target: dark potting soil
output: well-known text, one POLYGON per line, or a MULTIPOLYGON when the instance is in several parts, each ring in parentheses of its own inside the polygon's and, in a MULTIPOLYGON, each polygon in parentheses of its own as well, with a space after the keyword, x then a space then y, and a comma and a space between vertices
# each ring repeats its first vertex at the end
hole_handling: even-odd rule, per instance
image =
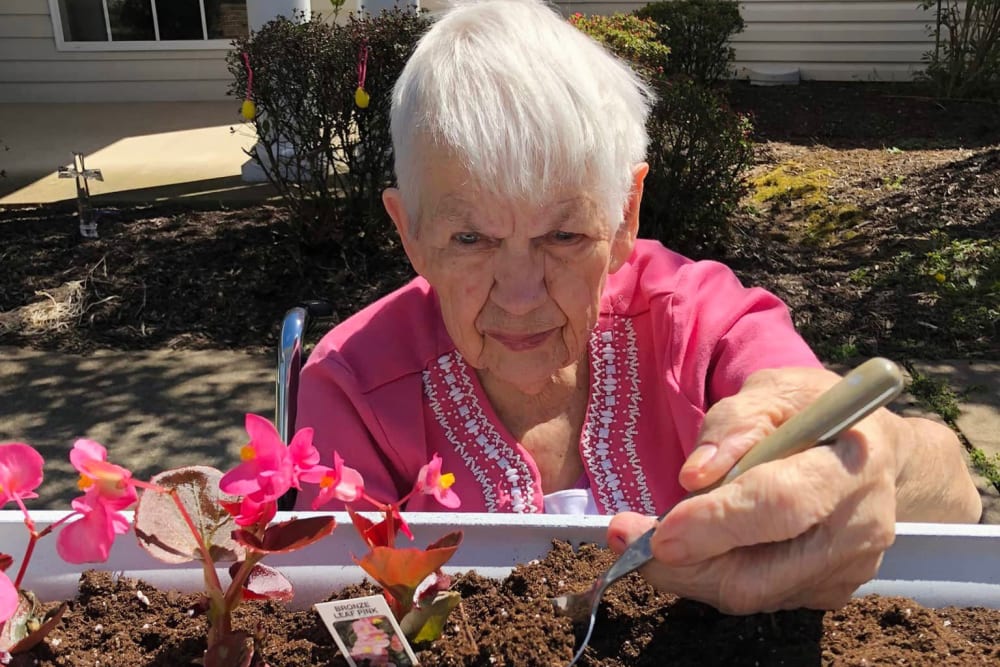
MULTIPOLYGON (((638 575, 631 575, 606 593, 591 646, 580 664, 610 667, 620 665, 1000 665, 1000 611, 989 609, 927 609, 909 599, 877 596, 860 597, 838 612, 822 612, 805 610, 746 616, 727 616, 701 604, 654 592, 638 575)), ((567 544, 557 543, 545 559, 520 566, 504 581, 492 581, 473 573, 457 576, 453 587, 462 593, 464 603, 452 613, 442 638, 416 653, 422 665, 566 665, 584 629, 555 614, 547 601, 550 596, 580 589, 611 561, 609 551, 586 545, 575 554, 567 544)), ((159 591, 140 581, 118 578, 107 572, 87 572, 81 579, 80 593, 48 640, 28 655, 18 656, 13 664, 105 667, 178 666, 195 664, 204 648, 205 619, 191 611, 198 596, 159 591)), ((297 667, 344 664, 318 615, 313 610, 289 611, 277 603, 248 602, 236 612, 235 626, 259 636, 259 654, 273 667, 297 667)), ((375 589, 366 584, 343 590, 337 598, 371 594, 375 589)))

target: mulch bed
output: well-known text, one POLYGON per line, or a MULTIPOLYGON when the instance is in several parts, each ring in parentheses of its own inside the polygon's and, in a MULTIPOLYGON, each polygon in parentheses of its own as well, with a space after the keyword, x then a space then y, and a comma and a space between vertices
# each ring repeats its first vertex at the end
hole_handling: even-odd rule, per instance
MULTIPOLYGON (((725 616, 704 605, 655 592, 634 573, 607 591, 590 647, 580 663, 585 666, 834 665, 953 665, 996 664, 1000 657, 1000 610, 946 608, 931 610, 905 598, 870 596, 856 599, 836 613, 804 610, 745 616, 725 616)), ((487 580, 473 573, 458 576, 454 587, 462 593, 463 603, 449 618, 443 638, 417 652, 421 664, 429 666, 546 666, 567 664, 584 629, 555 614, 547 598, 581 588, 612 561, 609 551, 584 545, 577 556, 566 543, 557 543, 545 559, 520 566, 504 581, 487 580)), ((190 615, 196 596, 158 591, 143 583, 93 571, 83 576, 80 594, 47 641, 15 665, 128 667, 192 665, 204 649, 204 618, 190 615)), ((344 664, 318 615, 311 610, 291 612, 274 603, 247 603, 238 613, 237 627, 260 636, 259 652, 272 666, 297 667, 344 664)), ((360 584, 341 593, 338 597, 372 594, 372 587, 360 584)))
MULTIPOLYGON (((830 199, 862 209, 865 217, 848 239, 833 234, 818 244, 808 237, 802 210, 778 206, 750 207, 733 217, 734 239, 718 258, 732 266, 747 283, 768 286, 790 304, 801 332, 823 352, 843 342, 846 331, 858 354, 934 357, 1000 357, 997 327, 955 327, 950 303, 928 299, 928 290, 907 284, 857 284, 851 272, 885 264, 904 252, 923 253, 941 240, 998 238, 1000 228, 1000 106, 984 103, 934 101, 912 85, 808 83, 793 87, 763 88, 734 83, 728 93, 733 108, 753 115, 758 145, 755 175, 792 160, 804 169, 831 168, 837 175, 830 184, 830 199)), ((231 348, 260 351, 273 349, 282 313, 301 300, 321 298, 334 304, 334 323, 413 276, 397 245, 387 247, 368 266, 347 258, 337 245, 301 247, 291 238, 284 212, 272 205, 207 209, 154 206, 115 207, 95 202, 103 211, 99 240, 80 241, 73 207, 64 205, 0 210, 0 344, 78 352, 96 349, 231 348)))

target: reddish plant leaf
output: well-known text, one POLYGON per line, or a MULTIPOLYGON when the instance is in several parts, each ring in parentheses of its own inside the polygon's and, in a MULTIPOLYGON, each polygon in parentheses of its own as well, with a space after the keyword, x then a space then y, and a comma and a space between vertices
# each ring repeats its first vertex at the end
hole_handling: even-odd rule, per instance
MULTIPOLYGON (((292 585, 277 569, 257 563, 252 569, 243 586, 243 599, 270 599, 282 601, 291 601, 294 596, 294 590, 292 585)), ((229 571, 231 577, 235 577, 242 563, 235 563, 230 566, 229 571)))
POLYGON ((426 549, 377 547, 360 559, 354 559, 362 568, 397 600, 408 605, 412 604, 414 591, 425 578, 436 571, 452 557, 462 539, 462 531, 456 531, 445 536, 426 549))
POLYGON ((390 546, 394 541, 396 534, 401 530, 411 541, 415 538, 398 510, 395 507, 390 515, 377 523, 370 520, 354 511, 351 507, 347 506, 347 510, 357 531, 370 549, 381 546, 390 546))
POLYGON ((385 546, 387 543, 384 538, 385 534, 381 527, 384 522, 377 524, 356 512, 348 505, 346 509, 358 534, 364 539, 369 548, 373 548, 377 546, 385 546))
POLYGON ((241 632, 235 632, 225 636, 208 648, 204 655, 203 663, 205 667, 250 667, 254 656, 254 646, 252 638, 248 634, 241 632))
POLYGON ((438 540, 428 545, 427 550, 452 547, 457 548, 461 543, 463 536, 463 531, 454 531, 445 535, 438 540))
POLYGON ((42 607, 33 593, 26 591, 20 591, 18 606, 13 615, 2 626, 0 630, 0 651, 6 651, 11 654, 23 653, 30 650, 43 640, 60 621, 62 616, 68 607, 68 603, 64 602, 56 609, 47 615, 43 613, 42 607))
POLYGON ((390 535, 394 537, 396 533, 393 525, 394 521, 384 519, 377 523, 359 514, 348 506, 346 511, 350 516, 355 529, 368 546, 369 549, 388 546, 390 535))
POLYGON ((334 518, 329 516, 322 516, 303 519, 293 519, 273 525, 267 528, 262 539, 247 530, 235 530, 232 535, 234 540, 248 549, 260 553, 286 553, 300 549, 329 535, 334 530, 336 523, 334 518))
MULTIPOLYGON (((239 560, 245 557, 245 550, 231 538, 231 533, 237 526, 220 501, 235 502, 237 497, 224 494, 217 488, 223 474, 216 469, 206 466, 189 466, 163 472, 151 478, 152 483, 168 489, 176 489, 182 503, 208 548, 213 562, 239 560)), ((135 511, 135 532, 141 546, 154 557, 166 563, 176 564, 202 559, 197 542, 171 496, 146 489, 141 497, 135 511)))
POLYGON ((5 553, 0 553, 0 571, 5 571, 10 568, 13 562, 12 556, 5 553))
POLYGON ((415 604, 419 607, 431 602, 439 593, 449 590, 452 583, 452 577, 439 571, 431 574, 422 582, 418 586, 415 592, 415 604))

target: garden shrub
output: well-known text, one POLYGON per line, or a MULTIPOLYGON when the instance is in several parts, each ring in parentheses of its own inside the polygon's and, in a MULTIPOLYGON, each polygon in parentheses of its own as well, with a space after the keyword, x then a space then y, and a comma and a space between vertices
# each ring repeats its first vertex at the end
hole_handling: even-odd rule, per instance
POLYGON ((734 58, 734 52, 729 43, 731 36, 743 31, 745 24, 740 14, 738 3, 734 0, 678 0, 655 2, 636 10, 635 14, 641 18, 651 19, 662 27, 657 38, 671 48, 671 55, 666 74, 687 76, 704 85, 711 85, 730 73, 730 65, 734 58))
POLYGON ((657 41, 657 23, 648 19, 618 15, 585 17, 578 14, 571 17, 570 22, 626 60, 650 79, 658 96, 648 123, 650 142, 648 151, 649 173, 646 178, 639 233, 646 238, 654 238, 679 251, 697 255, 721 249, 727 239, 728 217, 737 207, 746 190, 743 174, 753 158, 749 120, 733 112, 719 95, 687 77, 667 78, 660 66, 668 52, 657 41))
POLYGON ((659 40, 661 26, 651 19, 643 19, 631 14, 618 13, 611 15, 598 15, 586 16, 576 12, 569 19, 570 23, 589 36, 605 45, 618 56, 627 61, 636 69, 651 77, 662 74, 666 69, 670 48, 659 40))
POLYGON ((229 92, 241 98, 247 95, 248 74, 243 55, 248 57, 253 77, 251 97, 257 109, 252 121, 265 155, 251 154, 280 194, 291 214, 293 231, 306 246, 331 242, 340 246, 341 254, 372 258, 392 232, 381 205, 381 191, 394 180, 389 119, 392 86, 429 22, 418 14, 397 8, 374 15, 351 15, 343 25, 327 23, 315 16, 298 22, 279 17, 244 39, 237 40, 226 60, 234 79, 229 92), (361 52, 367 46, 365 90, 371 95, 367 108, 360 108, 355 101, 361 52))
POLYGON ((936 8, 936 24, 930 27, 935 37, 935 49, 923 55, 927 65, 922 75, 933 87, 938 96, 953 98, 975 98, 1000 99, 1000 3, 995 0, 922 0, 921 7, 926 10, 936 8))
POLYGON ((753 158, 752 129, 749 119, 733 111, 716 92, 685 78, 658 85, 660 95, 649 121, 650 145, 648 153, 649 173, 646 177, 640 223, 640 235, 657 239, 676 250, 696 257, 722 250, 728 239, 729 219, 748 190, 744 175, 753 158))

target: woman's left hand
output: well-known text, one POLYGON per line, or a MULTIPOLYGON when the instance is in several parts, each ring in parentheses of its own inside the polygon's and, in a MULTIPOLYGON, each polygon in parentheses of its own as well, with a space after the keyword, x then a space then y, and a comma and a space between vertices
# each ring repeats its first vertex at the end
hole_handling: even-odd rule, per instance
MULTIPOLYGON (((903 420, 882 408, 842 435, 835 443, 814 448, 779 461, 759 465, 718 489, 680 502, 657 527, 651 543, 655 560, 643 569, 643 574, 656 588, 708 603, 724 612, 739 614, 801 607, 827 609, 842 607, 858 587, 875 576, 885 551, 893 543, 896 517, 899 437, 911 432, 903 420)), ((718 402, 707 412, 698 447, 685 465, 680 478, 686 489, 697 490, 721 478, 749 447, 806 406, 839 379, 836 374, 818 369, 784 369, 754 372, 738 394, 718 402)), ((654 524, 655 519, 627 512, 614 518, 609 528, 609 544, 619 552, 654 524)))

